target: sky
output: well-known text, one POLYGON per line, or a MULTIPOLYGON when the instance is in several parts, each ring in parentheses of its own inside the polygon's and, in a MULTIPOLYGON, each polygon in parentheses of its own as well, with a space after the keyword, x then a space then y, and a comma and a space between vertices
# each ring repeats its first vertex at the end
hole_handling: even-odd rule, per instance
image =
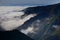
POLYGON ((28 5, 43 5, 41 6, 45 5, 48 5, 60 3, 60 0, 0 0, 0 6, 18 6, 25 5, 23 6, 28 5))

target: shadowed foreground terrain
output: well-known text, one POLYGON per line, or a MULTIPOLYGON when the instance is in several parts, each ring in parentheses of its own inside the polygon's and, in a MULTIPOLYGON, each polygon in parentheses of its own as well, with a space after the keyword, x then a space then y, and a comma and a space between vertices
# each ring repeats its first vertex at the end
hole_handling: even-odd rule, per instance
POLYGON ((14 31, 0 31, 0 40, 34 40, 24 34, 16 30, 12 30, 14 31))

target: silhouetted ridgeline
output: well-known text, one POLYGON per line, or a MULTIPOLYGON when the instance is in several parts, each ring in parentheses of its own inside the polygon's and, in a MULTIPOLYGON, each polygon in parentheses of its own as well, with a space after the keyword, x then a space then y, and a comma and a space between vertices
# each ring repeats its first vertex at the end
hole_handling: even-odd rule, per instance
POLYGON ((56 12, 60 10, 59 7, 60 9, 60 4, 54 4, 56 5, 52 5, 44 6, 39 6, 33 7, 29 7, 23 10, 25 13, 26 14, 35 14, 33 13, 40 14, 47 14, 45 13, 50 14, 47 12, 51 12, 52 8, 54 13, 56 10, 56 12))

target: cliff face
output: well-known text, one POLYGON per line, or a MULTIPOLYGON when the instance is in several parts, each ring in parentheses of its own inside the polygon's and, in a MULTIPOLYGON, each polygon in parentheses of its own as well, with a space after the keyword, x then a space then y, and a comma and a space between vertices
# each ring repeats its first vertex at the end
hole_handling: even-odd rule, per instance
MULTIPOLYGON (((30 25, 33 24, 33 22, 39 19, 41 21, 41 19, 44 19, 43 22, 41 23, 43 26, 39 26, 39 27, 42 27, 42 30, 39 31, 39 32, 37 32, 37 34, 38 36, 34 36, 34 37, 37 40, 41 39, 41 36, 44 35, 44 33, 48 34, 47 39, 49 36, 52 36, 51 33, 55 31, 55 28, 52 27, 52 25, 60 25, 60 21, 59 20, 60 20, 60 17, 58 17, 55 21, 54 20, 56 18, 54 17, 55 18, 50 21, 51 23, 47 25, 45 25, 45 24, 47 24, 47 22, 45 23, 45 19, 44 18, 49 18, 49 17, 54 16, 54 15, 57 16, 59 14, 60 15, 60 4, 55 4, 55 5, 48 5, 48 6, 36 6, 36 7, 29 7, 29 8, 27 8, 25 10, 23 10, 25 12, 26 15, 29 15, 29 14, 37 14, 38 15, 30 19, 30 20, 27 21, 23 24, 21 29, 27 29, 30 25), (42 23, 45 23, 44 25, 42 23), (53 20, 54 22, 52 23, 53 20), (49 29, 49 30, 46 30, 49 29), (51 25, 49 26, 49 25, 51 25), (48 31, 46 32, 46 31, 48 31), (27 24, 28 24, 28 25, 27 24)), ((55 38, 55 36, 53 36, 52 38, 55 38)), ((46 35, 42 37, 46 37, 46 35)), ((34 26, 34 28, 37 28, 34 26)), ((50 38, 51 39, 51 37, 50 38)), ((41 29, 41 28, 40 29, 41 29)), ((57 37, 56 37, 57 38, 57 37)), ((59 37, 58 38, 59 38, 59 37)), ((43 39, 43 38, 42 38, 43 39)), ((49 39, 48 39, 49 40, 49 39)), ((55 40, 55 39, 54 40, 55 40)))
MULTIPOLYGON (((28 24, 28 25, 35 21, 35 20, 39 19, 39 20, 44 18, 53 16, 54 15, 60 14, 59 12, 60 12, 60 4, 55 4, 55 5, 48 5, 48 6, 36 6, 36 7, 29 7, 23 10, 24 13, 25 13, 25 15, 29 15, 29 14, 37 14, 38 15, 30 19, 30 20, 27 21, 22 25, 23 28, 26 28, 27 26, 26 26, 28 24), (24 26, 25 25, 25 26, 24 26)), ((59 20, 60 20, 60 17, 58 17, 58 18, 54 24, 59 24, 60 25, 60 21, 59 20)), ((20 29, 21 29, 21 28, 20 29)))

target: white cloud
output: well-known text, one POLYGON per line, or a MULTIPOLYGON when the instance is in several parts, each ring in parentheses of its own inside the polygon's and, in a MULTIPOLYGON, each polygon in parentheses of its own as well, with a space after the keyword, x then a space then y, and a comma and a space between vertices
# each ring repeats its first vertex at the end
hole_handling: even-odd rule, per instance
POLYGON ((12 20, 13 19, 5 21, 1 23, 2 28, 8 31, 11 30, 15 29, 24 24, 24 22, 28 20, 32 17, 34 17, 34 15, 30 15, 28 16, 23 19, 18 19, 20 18, 16 19, 12 18, 14 19, 12 20))
POLYGON ((19 30, 25 34, 32 33, 34 33, 33 29, 34 31, 34 28, 33 27, 29 27, 25 30, 21 29, 23 30, 19 30))
POLYGON ((10 31, 10 30, 16 29, 17 27, 21 26, 22 24, 24 24, 25 21, 29 20, 31 17, 37 16, 35 14, 31 14, 22 19, 21 19, 21 16, 24 15, 24 12, 10 12, 14 10, 20 10, 23 9, 23 7, 2 7, 0 8, 0 22, 1 24, 0 25, 4 30, 10 31), (10 11, 8 12, 8 11, 10 11), (9 10, 10 9, 10 10, 9 10), (4 13, 5 12, 5 13, 4 13))
POLYGON ((60 25, 53 25, 54 28, 60 28, 60 25))
POLYGON ((0 12, 3 12, 1 11, 6 12, 11 11, 9 12, 16 10, 22 10, 28 7, 29 6, 0 6, 0 12))

